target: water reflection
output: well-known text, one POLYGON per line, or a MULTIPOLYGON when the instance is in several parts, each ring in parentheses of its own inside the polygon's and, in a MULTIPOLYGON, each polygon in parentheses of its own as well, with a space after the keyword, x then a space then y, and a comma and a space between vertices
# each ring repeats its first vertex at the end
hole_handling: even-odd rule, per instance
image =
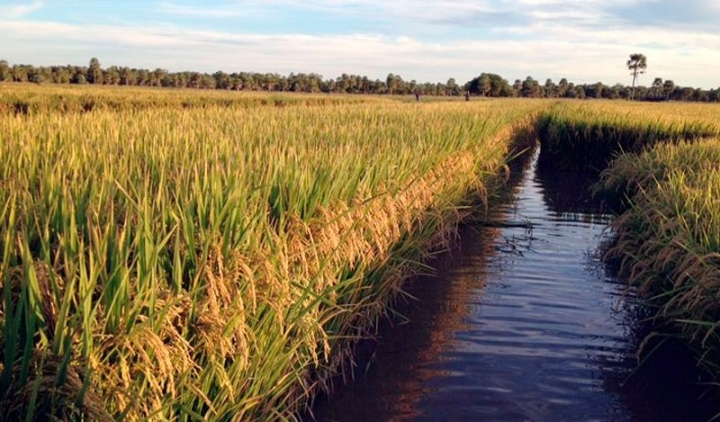
POLYGON ((526 168, 519 183, 512 190, 514 199, 494 208, 489 227, 464 229, 458 249, 434 263, 438 277, 420 277, 412 282, 411 291, 420 301, 400 308, 411 322, 381 328, 377 343, 365 345, 367 357, 354 383, 339 388, 331 399, 316 406, 316 417, 323 421, 409 420, 700 420, 711 414, 695 403, 696 394, 689 387, 669 399, 661 381, 685 382, 689 373, 675 353, 668 357, 658 356, 660 363, 634 373, 636 352, 640 329, 634 314, 640 311, 631 300, 618 301, 625 288, 608 275, 594 250, 605 235, 605 226, 609 219, 601 204, 586 194, 589 180, 578 175, 541 172, 533 166, 526 168))
POLYGON ((668 422, 683 421, 709 421, 720 413, 719 401, 708 388, 709 376, 698 369, 694 359, 684 344, 672 339, 657 337, 646 343, 642 353, 637 353, 638 347, 650 332, 657 329, 650 317, 652 313, 638 303, 632 295, 625 295, 619 305, 618 315, 622 318, 629 344, 634 346, 632 350, 622 354, 609 356, 605 355, 595 356, 596 364, 601 370, 602 383, 606 391, 618 397, 627 420, 668 422))
POLYGON ((354 382, 346 386, 339 386, 329 402, 321 398, 316 410, 318 420, 330 421, 410 420, 421 416, 419 409, 421 399, 432 392, 431 379, 451 376, 452 369, 436 367, 435 363, 443 361, 456 332, 467 329, 466 319, 473 309, 465 300, 472 296, 479 303, 486 281, 485 271, 486 257, 493 253, 491 240, 500 234, 500 229, 478 231, 467 227, 470 232, 487 237, 488 242, 477 242, 475 236, 462 236, 457 246, 447 255, 435 260, 433 266, 438 274, 453 274, 455 282, 447 284, 432 276, 420 276, 412 280, 408 288, 417 301, 400 303, 397 308, 409 322, 397 319, 383 322, 376 341, 361 344, 360 357, 361 363, 354 382))

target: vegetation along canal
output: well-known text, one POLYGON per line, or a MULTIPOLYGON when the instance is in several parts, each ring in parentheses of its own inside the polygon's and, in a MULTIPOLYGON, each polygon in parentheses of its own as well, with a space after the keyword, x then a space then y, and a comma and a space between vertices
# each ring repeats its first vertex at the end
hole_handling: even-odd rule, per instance
POLYGON ((482 228, 463 228, 458 248, 433 262, 437 276, 413 280, 410 292, 419 299, 402 310, 410 322, 381 327, 377 344, 371 347, 353 382, 346 386, 338 385, 330 399, 321 398, 315 407, 314 417, 321 421, 422 420, 554 421, 559 420, 632 420, 651 421, 708 420, 719 410, 697 398, 703 393, 693 361, 678 347, 667 346, 636 370, 638 345, 646 328, 639 321, 642 310, 625 291, 625 283, 614 278, 599 259, 598 247, 608 234, 606 228, 611 217, 588 193, 589 179, 579 174, 541 171, 535 159, 512 189, 513 199, 494 209, 489 224, 482 228))

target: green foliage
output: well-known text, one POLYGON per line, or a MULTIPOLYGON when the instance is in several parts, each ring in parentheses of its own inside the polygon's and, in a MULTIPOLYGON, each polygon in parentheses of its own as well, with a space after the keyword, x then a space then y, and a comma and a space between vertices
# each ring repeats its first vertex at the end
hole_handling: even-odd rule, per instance
MULTIPOLYGON (((617 84, 611 87, 598 82, 593 84, 573 84, 563 77, 556 86, 549 78, 543 86, 531 77, 526 78, 527 86, 520 79, 512 86, 498 74, 485 73, 463 84, 450 77, 446 83, 406 81, 399 75, 390 73, 384 80, 371 79, 366 76, 345 73, 333 79, 326 79, 316 73, 292 73, 285 75, 273 73, 239 72, 227 73, 219 70, 211 74, 194 71, 174 72, 159 68, 152 70, 113 66, 103 69, 97 59, 93 57, 87 66, 35 66, 24 64, 9 65, 6 61, 0 59, 0 82, 30 82, 60 84, 84 84, 138 87, 187 88, 207 90, 257 92, 271 92, 402 95, 412 95, 419 92, 422 96, 453 97, 464 96, 469 89, 473 94, 486 97, 571 98, 637 99, 657 102, 660 98, 655 89, 634 85, 635 77, 632 88, 617 84)), ((720 102, 720 89, 707 90, 689 87, 677 87, 666 92, 665 100, 683 101, 720 102)))
POLYGON ((5 60, 0 60, 0 82, 4 82, 11 81, 12 79, 10 74, 10 70, 8 62, 5 60))
POLYGON ((481 75, 471 80, 467 85, 470 92, 474 94, 486 97, 510 97, 514 96, 513 88, 508 84, 507 80, 496 74, 481 73, 481 75))

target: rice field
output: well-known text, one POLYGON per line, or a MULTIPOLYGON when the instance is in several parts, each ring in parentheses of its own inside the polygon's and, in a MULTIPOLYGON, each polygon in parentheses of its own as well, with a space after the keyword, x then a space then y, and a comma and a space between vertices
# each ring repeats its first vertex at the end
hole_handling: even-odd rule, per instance
POLYGON ((533 142, 532 122, 549 103, 538 101, 438 102, 417 104, 368 97, 306 96, 111 89, 31 88, 0 88, 0 241, 0 405, 6 418, 33 420, 292 420, 329 378, 348 364, 352 343, 368 333, 402 289, 402 280, 419 269, 426 255, 442 247, 461 219, 482 208, 494 179, 503 172, 509 157, 533 142))
POLYGON ((370 97, 353 95, 313 95, 286 93, 272 94, 261 92, 247 92, 239 93, 208 90, 171 89, 136 87, 54 85, 48 86, 33 84, 0 84, 0 115, 10 114, 65 113, 81 113, 95 111, 123 111, 133 109, 164 108, 187 109, 217 107, 240 109, 266 106, 283 107, 291 105, 314 106, 360 104, 374 99, 370 97))
POLYGON ((559 170, 586 171, 598 172, 606 168, 614 157, 624 152, 639 152, 660 143, 720 136, 720 122, 717 118, 720 113, 720 106, 713 104, 646 103, 611 101, 592 101, 586 102, 565 101, 557 103, 542 114, 537 123, 537 131, 542 143, 543 153, 540 158, 541 164, 559 170))
POLYGON ((604 170, 598 190, 625 199, 626 208, 613 225, 618 239, 607 257, 619 260, 626 278, 644 292, 658 320, 669 321, 695 347, 702 362, 718 374, 720 342, 715 329, 719 315, 720 194, 718 105, 519 100, 414 102, 392 97, 205 92, 201 91, 0 85, 0 406, 8 419, 147 420, 293 420, 332 376, 351 364, 352 344, 369 333, 402 291, 403 282, 430 254, 443 248, 460 220, 481 212, 507 169, 508 159, 541 138, 541 164, 562 170, 604 170))

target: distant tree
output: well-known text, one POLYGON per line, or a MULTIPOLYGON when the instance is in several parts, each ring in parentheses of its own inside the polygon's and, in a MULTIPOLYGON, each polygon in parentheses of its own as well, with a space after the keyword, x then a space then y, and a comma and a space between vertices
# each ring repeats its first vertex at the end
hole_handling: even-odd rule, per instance
POLYGON ((363 94, 367 94, 371 92, 371 83, 370 79, 366 76, 363 76, 360 80, 360 87, 361 91, 363 94))
POLYGON ((418 93, 418 85, 417 81, 414 79, 407 83, 407 89, 409 93, 418 93))
POLYGON ((82 72, 76 72, 71 79, 71 83, 78 84, 86 84, 87 80, 85 76, 82 72))
POLYGON ((455 79, 456 78, 449 78, 446 83, 446 95, 455 96, 459 95, 460 93, 460 85, 459 87, 455 79))
POLYGON ((700 102, 708 101, 708 93, 699 88, 698 88, 693 91, 692 99, 695 101, 702 101, 700 102))
POLYGON ((489 73, 483 73, 478 77, 472 79, 472 80, 465 84, 465 91, 469 90, 472 94, 483 95, 489 97, 510 97, 514 95, 513 88, 508 84, 507 80, 503 79, 500 75, 489 73))
POLYGON ((708 101, 716 102, 720 102, 720 88, 716 89, 711 89, 708 94, 708 101))
POLYGON ((576 86, 574 90, 575 92, 574 96, 579 99, 583 99, 587 96, 586 95, 584 88, 582 86, 578 85, 579 86, 576 86))
POLYGON ((550 98, 556 98, 558 95, 558 91, 557 87, 553 81, 551 80, 553 79, 548 78, 545 83, 544 88, 545 97, 550 98))
POLYGON ((270 91, 276 91, 279 79, 279 75, 272 73, 267 73, 262 76, 262 84, 265 90, 270 91))
POLYGON ((207 74, 202 74, 200 78, 200 84, 199 88, 204 89, 216 89, 216 85, 215 80, 211 75, 207 74))
POLYGON ((387 92, 392 95, 397 89, 397 80, 394 74, 390 73, 386 76, 386 80, 387 92))
POLYGON ((677 95, 679 100, 686 101, 691 100, 694 93, 694 89, 690 87, 683 87, 678 89, 677 95))
POLYGON ((662 96, 664 91, 663 90, 664 83, 662 78, 658 77, 654 79, 651 90, 652 91, 652 95, 654 99, 658 99, 662 96))
POLYGON ((87 70, 87 74, 86 79, 88 83, 95 84, 103 84, 102 76, 103 76, 101 67, 99 61, 96 57, 92 57, 89 63, 89 66, 87 70))
POLYGON ((630 73, 633 77, 632 82, 632 86, 631 99, 635 99, 635 85, 640 74, 643 74, 647 68, 647 59, 645 55, 636 53, 630 55, 630 58, 627 63, 627 67, 632 72, 630 73))
POLYGON ((12 81, 17 82, 27 82, 27 70, 26 66, 22 65, 17 65, 17 64, 12 66, 11 71, 11 77, 12 81))
POLYGON ((8 62, 5 60, 0 60, 0 82, 10 81, 11 79, 10 68, 8 62))
POLYGON ((135 77, 132 71, 129 67, 124 67, 120 69, 120 84, 123 85, 130 86, 135 84, 135 77))
POLYGON ((438 89, 438 85, 440 84, 429 83, 431 82, 427 82, 422 84, 423 88, 423 94, 426 95, 431 95, 435 96, 440 95, 440 91, 438 89))
POLYGON ((452 77, 445 83, 420 82, 413 80, 406 82, 398 75, 389 74, 386 80, 371 80, 366 76, 351 74, 343 74, 335 79, 325 79, 319 74, 291 73, 287 76, 271 73, 236 72, 229 74, 219 71, 212 74, 186 71, 172 72, 158 68, 154 70, 112 66, 103 70, 95 57, 87 66, 66 65, 60 66, 35 66, 27 64, 9 64, 4 60, 0 60, 0 82, 28 82, 65 84, 69 83, 78 84, 92 83, 114 85, 131 85, 161 87, 258 91, 263 90, 273 91, 318 92, 328 93, 341 92, 351 94, 385 94, 406 95, 412 93, 423 95, 457 95, 467 93, 491 97, 505 97, 522 96, 527 97, 572 98, 641 99, 720 102, 720 88, 707 90, 698 88, 676 86, 673 81, 656 78, 650 86, 644 86, 638 83, 638 76, 646 70, 647 60, 641 55, 632 55, 627 67, 632 71, 633 85, 616 84, 611 87, 600 83, 576 85, 563 78, 556 84, 548 78, 543 85, 529 76, 524 80, 515 80, 515 88, 499 75, 486 72, 461 85, 452 77))
POLYGON ((51 69, 51 78, 50 78, 53 83, 64 84, 70 83, 72 75, 70 67, 60 66, 52 66, 51 69))
POLYGON ((665 95, 665 101, 669 101, 670 97, 675 89, 675 85, 673 81, 671 80, 666 80, 663 85, 663 91, 665 95))
POLYGON ((224 72, 220 71, 218 71, 213 74, 213 78, 215 79, 216 88, 225 90, 230 88, 230 80, 229 75, 224 72))
POLYGON ((36 68, 33 66, 29 66, 27 70, 28 79, 28 83, 29 82, 40 84, 44 82, 44 75, 42 71, 42 69, 36 68))
POLYGON ((592 97, 598 99, 603 98, 605 91, 605 85, 600 82, 598 82, 592 85, 592 97))
POLYGON ((617 83, 610 88, 611 96, 610 98, 615 99, 622 98, 624 97, 626 88, 622 85, 618 83, 617 83))
POLYGON ((176 74, 174 74, 167 73, 162 76, 161 82, 160 82, 162 87, 179 87, 179 76, 176 74))
MULTIPOLYGON (((152 86, 153 78, 152 73, 150 70, 146 69, 141 69, 139 70, 138 71, 138 85, 143 86, 152 86)), ((206 74, 202 74, 208 78, 212 78, 211 75, 206 74)))
POLYGON ((517 93, 520 93, 523 87, 523 84, 521 80, 520 79, 516 79, 512 86, 513 90, 517 93))
POLYGON ((492 90, 493 86, 493 81, 491 75, 487 74, 488 73, 484 73, 480 75, 478 83, 478 89, 482 96, 488 96, 492 90))
POLYGON ((162 81, 164 77, 168 72, 167 70, 161 68, 157 68, 149 74, 149 78, 151 82, 151 86, 158 86, 158 87, 162 86, 162 81))
POLYGON ((563 78, 559 81, 558 86, 558 97, 565 97, 567 96, 568 88, 568 82, 566 78, 563 78))
POLYGON ((651 88, 646 87, 642 85, 638 85, 635 89, 635 93, 634 98, 639 99, 644 99, 649 97, 651 93, 651 88))
POLYGON ((531 76, 527 76, 525 80, 521 84, 520 92, 522 97, 531 98, 536 98, 541 96, 541 89, 539 85, 538 81, 534 80, 531 76))
POLYGON ((112 66, 104 71, 103 72, 103 83, 110 85, 118 85, 120 82, 120 69, 116 66, 112 66))
POLYGON ((188 79, 188 87, 193 88, 199 88, 200 86, 200 82, 201 74, 197 72, 192 72, 188 79))
POLYGON ((321 92, 321 86, 323 83, 323 79, 322 75, 314 73, 310 73, 308 76, 308 89, 306 92, 314 93, 321 92))

